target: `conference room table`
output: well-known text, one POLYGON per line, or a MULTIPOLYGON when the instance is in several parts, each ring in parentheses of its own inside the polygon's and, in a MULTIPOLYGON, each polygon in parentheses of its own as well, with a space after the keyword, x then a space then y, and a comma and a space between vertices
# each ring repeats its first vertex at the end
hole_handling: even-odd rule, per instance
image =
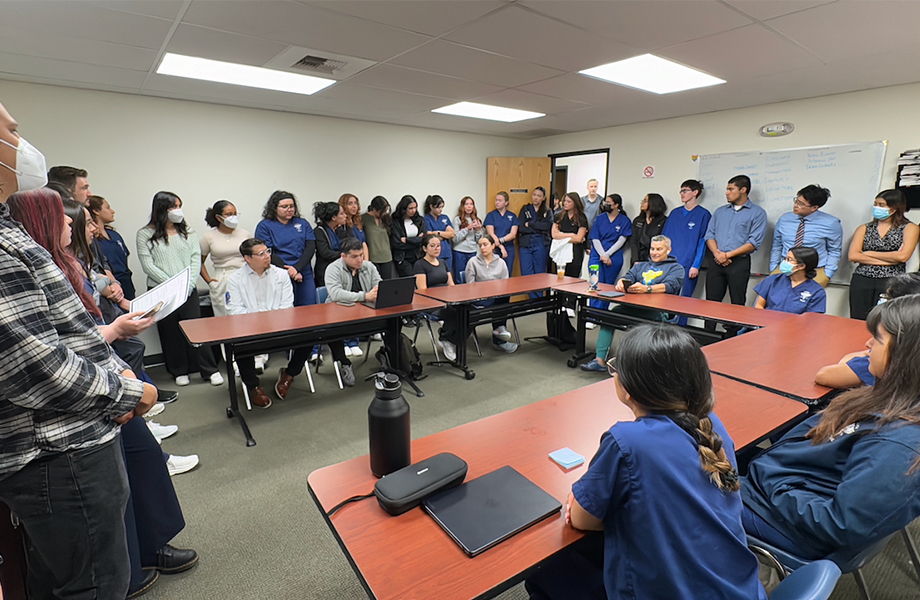
MULTIPOLYGON (((237 419, 246 438, 246 446, 254 446, 256 442, 240 409, 233 362, 235 356, 251 356, 264 353, 289 350, 293 348, 323 344, 339 340, 361 337, 384 332, 384 343, 394 366, 399 364, 399 338, 402 316, 440 309, 445 304, 416 294, 411 304, 382 309, 373 309, 361 303, 346 305, 333 302, 264 312, 187 320, 180 322, 180 326, 189 342, 194 346, 220 344, 224 345, 230 401, 226 417, 237 419)), ((419 397, 424 395, 412 381, 406 380, 419 397)))
MULTIPOLYGON (((376 479, 371 473, 367 455, 313 471, 308 478, 308 490, 370 598, 378 600, 461 600, 491 598, 523 580, 539 563, 582 537, 582 533, 566 526, 560 512, 471 559, 420 507, 396 517, 388 515, 373 498, 346 505, 329 518, 325 513, 348 497, 372 492, 376 479)), ((589 461, 598 447, 600 435, 616 422, 634 419, 633 413, 616 398, 613 378, 412 441, 413 463, 442 452, 452 452, 468 463, 467 482, 508 464, 558 500, 564 501, 573 483, 585 473, 589 461), (567 446, 587 458, 584 464, 567 471, 551 460, 548 453, 567 446)), ((749 447, 805 417, 806 405, 714 374, 715 409, 739 450, 749 447)))
MULTIPOLYGON (((571 277, 559 278, 557 274, 541 273, 498 280, 473 282, 449 286, 440 286, 417 291, 415 295, 421 295, 438 301, 455 308, 457 315, 457 330, 462 332, 481 324, 543 312, 560 311, 562 307, 556 294, 552 294, 505 304, 492 305, 477 308, 476 303, 493 299, 550 290, 561 284, 573 284, 582 280, 571 277)), ((445 361, 463 372, 467 380, 473 379, 475 374, 469 367, 467 361, 468 352, 466 343, 457 344, 455 361, 445 361)))
POLYGON ((788 320, 737 336, 702 348, 712 371, 763 389, 799 400, 813 406, 827 398, 834 390, 814 383, 815 374, 823 366, 837 363, 843 355, 864 349, 870 335, 863 321, 816 313, 805 313, 788 320))

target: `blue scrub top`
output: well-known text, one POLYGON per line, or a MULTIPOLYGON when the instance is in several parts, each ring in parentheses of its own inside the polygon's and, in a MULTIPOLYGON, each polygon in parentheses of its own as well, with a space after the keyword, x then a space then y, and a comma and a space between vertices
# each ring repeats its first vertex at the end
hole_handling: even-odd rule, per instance
POLYGON ((795 287, 792 286, 790 277, 782 274, 776 274, 769 276, 754 288, 755 293, 766 299, 766 309, 796 314, 802 314, 806 312, 813 312, 824 313, 826 309, 826 291, 814 280, 808 279, 795 287))
MULTIPOLYGON (((501 215, 497 209, 488 213, 483 223, 484 226, 493 226, 495 234, 496 240, 509 234, 513 226, 519 226, 519 219, 512 211, 506 210, 505 214, 501 215)), ((505 242, 504 246, 513 245, 513 240, 510 242, 505 242)))
POLYGON ((132 279, 132 273, 128 265, 128 259, 130 253, 122 237, 119 233, 109 228, 107 231, 110 239, 100 238, 96 238, 102 252, 111 267, 113 274, 122 286, 126 298, 133 300, 136 294, 132 279))
POLYGON ((876 382, 876 378, 869 370, 869 356, 858 356, 849 360, 846 364, 859 378, 866 386, 874 386, 876 382))
MULTIPOLYGON (((696 442, 666 415, 648 415, 631 422, 619 422, 602 435, 599 448, 585 474, 573 487, 574 498, 589 513, 604 522, 604 580, 608 598, 625 599, 689 599, 718 597, 723 600, 766 600, 766 594, 758 579, 758 559, 748 550, 741 520, 742 504, 739 492, 724 492, 714 485, 701 466, 696 442)), ((735 465, 734 444, 718 418, 710 413, 713 429, 721 436, 727 457, 735 465)))
MULTIPOLYGON (((294 266, 300 261, 305 249, 307 241, 315 241, 315 235, 313 229, 307 221, 302 218, 294 217, 285 225, 274 219, 264 219, 256 226, 255 237, 264 240, 273 253, 281 258, 284 264, 294 266)), ((308 264, 302 273, 312 272, 312 267, 308 264)))
MULTIPOLYGON (((442 213, 439 217, 436 218, 430 214, 425 215, 424 220, 426 227, 429 232, 438 231, 446 231, 448 227, 453 227, 450 218, 442 213)), ((442 240, 439 258, 450 258, 452 255, 452 247, 449 240, 442 240)))
MULTIPOLYGON (((621 212, 617 216, 611 223, 607 213, 599 212, 589 233, 589 240, 599 240, 606 251, 609 248, 616 242, 619 237, 630 237, 632 234, 632 228, 630 219, 621 212)), ((599 255, 594 247, 592 242, 590 245, 592 257, 599 259, 599 255)), ((624 246, 617 252, 622 252, 624 246)))

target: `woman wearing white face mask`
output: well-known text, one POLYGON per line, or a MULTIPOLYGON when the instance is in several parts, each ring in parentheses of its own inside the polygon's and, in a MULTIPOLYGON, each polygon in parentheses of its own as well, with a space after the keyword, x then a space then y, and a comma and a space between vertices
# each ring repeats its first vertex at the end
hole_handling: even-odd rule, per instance
POLYGON ((849 291, 850 318, 865 320, 868 314, 876 305, 880 295, 886 291, 890 278, 906 272, 906 263, 912 255, 920 237, 920 227, 907 219, 904 214, 908 209, 904 194, 898 190, 891 189, 880 192, 874 200, 872 211, 873 220, 857 228, 849 248, 848 259, 858 264, 851 279, 849 291))
POLYGON ((236 207, 227 200, 221 199, 206 211, 205 220, 210 229, 200 237, 201 261, 201 277, 208 283, 212 309, 215 316, 224 316, 228 314, 226 304, 226 289, 228 278, 245 264, 239 249, 243 241, 252 237, 248 231, 238 227, 239 219, 236 207), (212 265, 212 272, 207 269, 205 262, 210 255, 212 265))
POLYGON ((152 288, 183 271, 186 267, 190 267, 191 273, 186 300, 178 309, 158 322, 157 328, 167 370, 175 379, 177 385, 184 386, 190 384, 189 373, 198 370, 203 378, 216 386, 223 385, 223 379, 218 371, 215 359, 210 347, 193 348, 187 341, 179 326, 179 321, 201 317, 196 276, 201 268, 201 251, 198 234, 185 223, 181 199, 171 192, 161 191, 154 195, 149 223, 138 231, 136 238, 138 257, 147 278, 148 288, 152 288))

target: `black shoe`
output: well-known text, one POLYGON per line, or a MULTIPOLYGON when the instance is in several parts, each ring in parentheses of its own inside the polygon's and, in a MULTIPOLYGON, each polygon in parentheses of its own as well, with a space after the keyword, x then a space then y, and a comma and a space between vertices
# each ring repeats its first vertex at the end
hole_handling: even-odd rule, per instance
POLYGON ((177 391, 158 389, 158 395, 157 402, 164 404, 172 403, 178 400, 178 396, 179 396, 177 391))
POLYGON ((167 544, 157 552, 157 564, 153 566, 147 566, 143 567, 145 570, 154 569, 164 574, 173 574, 182 572, 193 568, 197 563, 199 558, 197 552, 191 549, 179 549, 167 544))
POLYGON ((144 595, 156 582, 159 576, 159 572, 155 570, 151 570, 146 575, 137 588, 133 590, 129 590, 125 600, 130 600, 144 595))

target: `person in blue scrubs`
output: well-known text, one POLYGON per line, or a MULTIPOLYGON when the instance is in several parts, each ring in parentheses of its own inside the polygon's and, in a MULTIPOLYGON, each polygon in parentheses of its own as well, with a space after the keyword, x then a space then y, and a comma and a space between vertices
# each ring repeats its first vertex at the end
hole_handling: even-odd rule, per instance
MULTIPOLYGON (((875 384, 876 378, 869 370, 869 359, 870 349, 846 354, 838 363, 821 367, 815 377, 815 382, 820 385, 836 389, 846 389, 875 384)), ((900 274, 890 279, 888 287, 886 291, 879 300, 879 304, 901 297, 920 293, 920 273, 900 274)))
MULTIPOLYGON (((531 204, 524 205, 519 214, 519 232, 520 266, 522 275, 528 275, 547 272, 549 254, 550 234, 553 224, 553 214, 547 205, 546 191, 543 187, 539 186, 533 189, 531 204)), ((543 294, 531 292, 530 298, 538 298, 543 294)))
POLYGON ((449 217, 443 213, 445 203, 443 199, 440 195, 429 195, 426 199, 424 207, 424 211, 425 215, 424 220, 428 233, 435 235, 442 242, 440 253, 438 259, 446 264, 448 272, 452 272, 452 263, 453 253, 450 241, 455 237, 455 231, 449 217))
MULTIPOLYGON (((622 209, 622 197, 618 194, 611 194, 606 197, 599 208, 599 212, 589 233, 590 247, 589 266, 599 265, 599 282, 615 285, 617 281, 624 261, 622 250, 632 233, 631 222, 622 209)), ((603 309, 608 303, 592 299, 591 305, 603 309)))
POLYGON ((315 251, 315 237, 313 229, 305 219, 301 218, 296 199, 292 193, 278 190, 271 195, 263 211, 263 218, 256 227, 255 237, 264 240, 272 253, 272 264, 286 270, 291 278, 294 289, 294 307, 316 304, 316 291, 313 270, 311 264, 315 251))
POLYGON ((508 269, 509 277, 512 273, 515 257, 515 249, 514 240, 517 236, 519 228, 519 219, 512 211, 508 210, 510 203, 510 195, 504 191, 499 191, 495 199, 495 210, 489 212, 485 218, 484 223, 487 233, 498 241, 498 250, 508 269))
POLYGON ((110 224, 114 222, 115 212, 104 198, 97 196, 88 196, 88 207, 96 226, 96 241, 105 258, 108 262, 115 277, 123 290, 124 298, 131 300, 135 299, 136 293, 132 278, 133 274, 128 265, 128 259, 130 253, 122 237, 110 224))
MULTIPOLYGON (((636 420, 616 422, 605 432, 586 472, 574 485, 565 503, 565 523, 578 530, 603 532, 602 578, 607 598, 767 600, 758 577, 758 561, 747 545, 742 522, 742 505, 732 439, 715 413, 712 383, 707 361, 698 343, 683 329, 662 323, 640 325, 628 331, 619 345, 617 356, 608 363, 618 400, 631 409, 636 420)), ((553 597, 543 591, 561 578, 573 578, 572 569, 553 569, 559 554, 526 583, 532 598, 553 597)), ((585 573, 579 573, 572 587, 585 587, 585 573)), ((598 540, 591 534, 581 541, 586 545, 598 540)), ((559 555, 578 551, 580 542, 559 555)), ((559 598, 585 597, 567 593, 559 598)))
POLYGON ((824 313, 826 309, 826 294, 823 287, 814 280, 819 257, 817 250, 809 247, 799 246, 789 250, 785 259, 779 265, 780 273, 768 276, 754 288, 757 298, 754 304, 755 308, 773 310, 795 314, 810 312, 824 313))
POLYGON ((712 214, 697 203, 704 188, 702 182, 691 179, 681 183, 680 194, 682 206, 671 210, 662 232, 672 240, 672 254, 685 269, 687 273, 680 296, 685 297, 692 297, 696 286, 701 265, 706 249, 705 236, 712 214))

